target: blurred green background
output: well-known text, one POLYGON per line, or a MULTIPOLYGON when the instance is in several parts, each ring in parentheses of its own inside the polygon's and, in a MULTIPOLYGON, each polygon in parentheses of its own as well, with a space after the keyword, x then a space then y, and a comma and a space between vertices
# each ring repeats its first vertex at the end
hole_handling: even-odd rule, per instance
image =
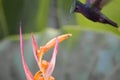
MULTIPOLYGON (((31 33, 34 33, 39 46, 40 45, 43 45, 48 41, 58 35, 65 33, 71 33, 74 35, 73 36, 59 45, 59 52, 57 58, 56 66, 53 74, 56 79, 57 80, 120 80, 120 31, 117 29, 107 24, 95 23, 87 19, 83 16, 81 14, 75 13, 70 16, 72 17, 69 17, 69 13, 71 5, 72 0, 0 0, 0 80, 26 80, 21 61, 21 58, 19 46, 19 31, 20 23, 22 24, 22 28, 24 40, 25 55, 27 62, 28 65, 33 74, 38 71, 38 69, 37 65, 33 56, 31 40, 31 33)), ((119 6, 120 2, 119 0, 112 0, 109 4, 104 7, 102 11, 108 17, 120 25, 120 10, 119 6)), ((44 57, 44 58, 49 60, 50 56, 51 56, 52 50, 50 50, 44 57)), ((84 3, 86 1, 84 0, 79 0, 84 3)))

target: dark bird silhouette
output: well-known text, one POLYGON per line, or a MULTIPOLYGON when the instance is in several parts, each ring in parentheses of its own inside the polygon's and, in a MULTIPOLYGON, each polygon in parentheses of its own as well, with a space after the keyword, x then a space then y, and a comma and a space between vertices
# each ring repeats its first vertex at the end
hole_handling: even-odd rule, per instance
POLYGON ((75 3, 73 12, 77 12, 82 14, 87 18, 90 20, 95 21, 93 22, 98 22, 106 24, 109 24, 115 27, 118 27, 117 23, 116 23, 108 18, 103 14, 101 12, 102 8, 111 0, 86 0, 86 3, 84 4, 79 1, 76 0, 75 3))

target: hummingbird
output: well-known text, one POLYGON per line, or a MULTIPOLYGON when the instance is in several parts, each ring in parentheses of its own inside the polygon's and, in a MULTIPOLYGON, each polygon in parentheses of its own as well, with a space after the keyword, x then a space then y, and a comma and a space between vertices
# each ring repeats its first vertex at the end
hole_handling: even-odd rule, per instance
POLYGON ((117 28, 118 27, 117 23, 111 20, 107 17, 101 12, 102 8, 109 2, 111 1, 109 0, 86 0, 86 3, 84 4, 81 2, 77 0, 75 0, 74 3, 71 4, 74 4, 74 8, 71 8, 73 13, 74 12, 80 13, 90 20, 94 22, 98 22, 106 24, 108 24, 112 25, 112 26, 117 28))

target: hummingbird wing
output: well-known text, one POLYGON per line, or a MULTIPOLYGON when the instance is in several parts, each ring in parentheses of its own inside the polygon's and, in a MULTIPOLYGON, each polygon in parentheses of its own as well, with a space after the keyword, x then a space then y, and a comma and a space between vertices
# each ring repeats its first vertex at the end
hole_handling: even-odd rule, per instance
POLYGON ((91 7, 98 8, 96 9, 100 10, 107 4, 112 0, 86 0, 86 4, 90 6, 91 7))
POLYGON ((78 0, 72 0, 71 6, 70 9, 70 13, 71 15, 74 11, 76 5, 76 1, 78 0))

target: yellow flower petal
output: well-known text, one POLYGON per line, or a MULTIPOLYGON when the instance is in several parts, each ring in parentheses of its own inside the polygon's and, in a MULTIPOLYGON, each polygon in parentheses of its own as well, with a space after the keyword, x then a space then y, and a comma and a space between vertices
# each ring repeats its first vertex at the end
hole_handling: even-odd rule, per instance
MULTIPOLYGON (((55 45, 56 39, 57 38, 54 38, 48 42, 45 46, 46 47, 45 52, 46 52, 55 45)), ((65 35, 58 36, 58 43, 59 43, 67 39, 73 35, 71 34, 63 34, 65 35)))

